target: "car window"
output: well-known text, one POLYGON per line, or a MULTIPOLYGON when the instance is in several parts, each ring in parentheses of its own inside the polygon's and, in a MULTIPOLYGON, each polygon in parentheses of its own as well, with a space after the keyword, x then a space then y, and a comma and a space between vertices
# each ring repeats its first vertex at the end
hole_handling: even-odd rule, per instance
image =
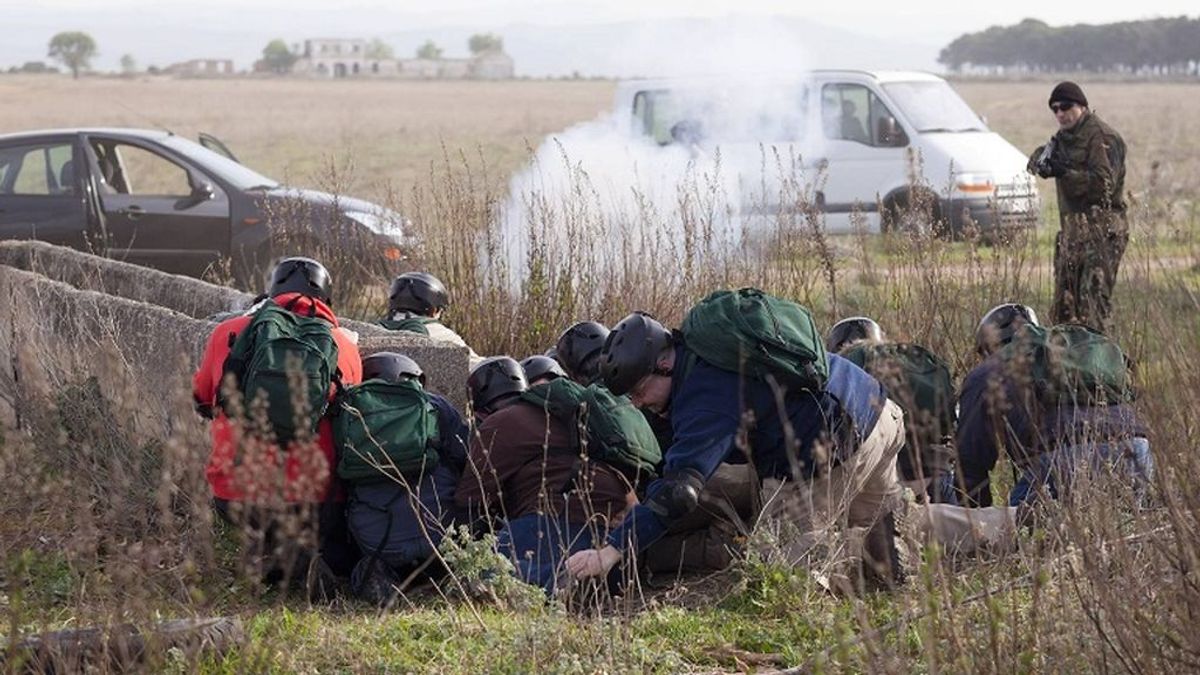
POLYGON ((639 91, 634 98, 633 113, 636 129, 661 145, 679 142, 693 143, 705 140, 714 144, 750 142, 763 143, 791 143, 804 138, 808 93, 807 85, 795 82, 749 82, 708 88, 639 91))
POLYGON ((69 142, 56 144, 37 144, 14 147, 0 150, 0 194, 31 196, 53 196, 75 193, 74 163, 72 159, 72 146, 69 142))
POLYGON ((894 147, 905 144, 906 140, 894 122, 894 116, 878 96, 864 85, 841 83, 824 85, 822 92, 822 124, 826 138, 851 141, 878 147, 894 147))
POLYGON ((143 196, 188 197, 192 191, 188 172, 182 166, 163 156, 136 145, 111 141, 93 140, 92 143, 100 169, 102 190, 109 193, 143 196))

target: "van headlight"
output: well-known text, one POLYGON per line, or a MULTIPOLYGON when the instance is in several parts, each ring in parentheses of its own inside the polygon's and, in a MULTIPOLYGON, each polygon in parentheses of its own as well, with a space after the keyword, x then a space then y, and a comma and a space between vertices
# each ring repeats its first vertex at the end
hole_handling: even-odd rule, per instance
POLYGON ((995 178, 992 174, 984 173, 962 173, 955 176, 955 187, 957 192, 973 195, 989 195, 995 192, 996 186, 995 178))

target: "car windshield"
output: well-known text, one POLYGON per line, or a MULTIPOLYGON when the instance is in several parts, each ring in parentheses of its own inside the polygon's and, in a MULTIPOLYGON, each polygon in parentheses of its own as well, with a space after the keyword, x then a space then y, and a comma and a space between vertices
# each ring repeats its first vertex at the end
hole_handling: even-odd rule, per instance
POLYGON ((248 190, 256 188, 270 189, 278 187, 279 183, 198 144, 182 137, 173 135, 161 140, 164 145, 188 157, 207 170, 213 173, 239 190, 248 190))
POLYGON ((946 81, 912 81, 887 83, 883 87, 918 132, 954 132, 987 131, 987 126, 946 81))

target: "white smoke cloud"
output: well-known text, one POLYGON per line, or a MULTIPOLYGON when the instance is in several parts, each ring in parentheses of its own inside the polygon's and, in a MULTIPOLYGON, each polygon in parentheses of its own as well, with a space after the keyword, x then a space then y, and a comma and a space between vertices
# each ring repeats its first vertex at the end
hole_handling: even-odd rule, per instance
POLYGON ((632 99, 620 97, 613 111, 545 139, 529 165, 511 180, 509 196, 498 217, 505 262, 510 271, 527 271, 531 246, 562 262, 563 256, 577 256, 588 265, 605 267, 630 263, 630 256, 699 256, 736 250, 745 240, 755 216, 769 215, 778 203, 782 182, 805 179, 802 158, 817 156, 819 137, 805 112, 807 97, 814 95, 801 78, 807 60, 800 45, 781 31, 741 31, 735 20, 726 25, 699 21, 700 29, 683 41, 663 42, 650 24, 629 37, 629 43, 615 46, 640 63, 657 65, 654 74, 672 79, 645 83, 641 118, 635 118, 632 99))

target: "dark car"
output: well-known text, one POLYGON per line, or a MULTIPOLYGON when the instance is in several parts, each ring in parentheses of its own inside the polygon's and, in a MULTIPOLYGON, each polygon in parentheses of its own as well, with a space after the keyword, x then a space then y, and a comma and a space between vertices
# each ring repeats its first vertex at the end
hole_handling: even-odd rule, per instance
POLYGON ((230 271, 242 278, 257 273, 274 255, 312 252, 313 247, 334 242, 337 247, 364 246, 353 254, 358 260, 396 261, 403 257, 406 248, 405 223, 397 213, 365 201, 314 191, 285 187, 237 162, 223 144, 211 136, 201 135, 202 145, 166 131, 123 129, 71 129, 0 135, 0 239, 36 239, 90 251, 175 273, 199 276, 223 258, 231 261, 230 271))

